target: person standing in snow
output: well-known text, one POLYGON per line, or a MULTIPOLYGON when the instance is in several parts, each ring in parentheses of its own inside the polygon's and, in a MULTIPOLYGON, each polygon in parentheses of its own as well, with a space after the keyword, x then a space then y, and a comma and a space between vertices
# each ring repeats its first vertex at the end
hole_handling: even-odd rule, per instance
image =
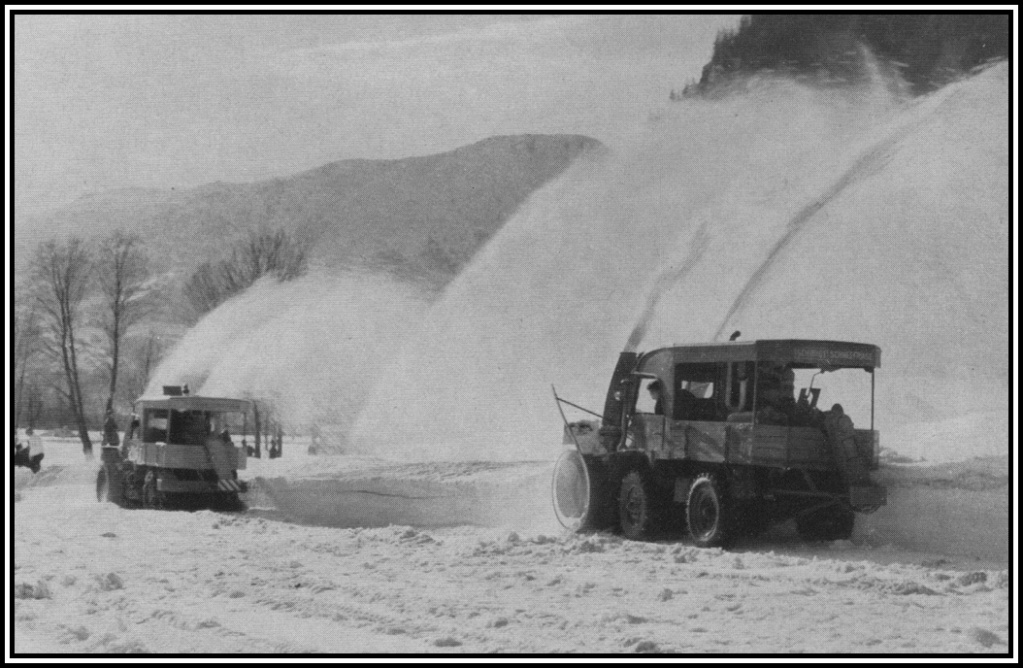
POLYGON ((307 454, 312 455, 317 455, 319 451, 321 443, 321 434, 318 425, 313 424, 310 430, 310 444, 307 450, 307 454))
POLYGON ((32 466, 28 455, 29 452, 27 447, 21 443, 18 437, 17 429, 13 429, 14 447, 14 455, 13 462, 14 466, 19 466, 28 468, 32 466))
POLYGON ((102 445, 117 446, 120 444, 120 440, 116 422, 112 408, 107 408, 103 432, 103 436, 102 445))
POLYGON ((870 483, 869 475, 866 466, 857 449, 853 422, 845 413, 841 404, 835 403, 831 410, 823 414, 823 429, 831 447, 840 472, 846 484, 851 485, 861 485, 870 483))
POLYGON ((20 451, 28 461, 27 465, 35 474, 42 468, 40 463, 44 456, 43 446, 41 437, 34 433, 34 429, 30 427, 25 431, 28 438, 28 445, 20 451))

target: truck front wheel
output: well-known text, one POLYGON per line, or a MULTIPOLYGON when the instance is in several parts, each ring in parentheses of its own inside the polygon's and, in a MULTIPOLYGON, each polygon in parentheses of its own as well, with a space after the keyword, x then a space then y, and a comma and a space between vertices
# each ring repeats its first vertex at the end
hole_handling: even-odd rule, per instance
POLYGON ((619 515, 622 532, 628 538, 634 540, 648 540, 660 529, 662 506, 659 502, 656 488, 652 476, 646 470, 631 470, 622 480, 619 498, 619 515))
POLYGON ((686 514, 689 531, 697 547, 714 547, 726 545, 733 536, 733 524, 726 500, 719 483, 714 477, 708 474, 704 474, 697 477, 693 483, 688 494, 686 514))

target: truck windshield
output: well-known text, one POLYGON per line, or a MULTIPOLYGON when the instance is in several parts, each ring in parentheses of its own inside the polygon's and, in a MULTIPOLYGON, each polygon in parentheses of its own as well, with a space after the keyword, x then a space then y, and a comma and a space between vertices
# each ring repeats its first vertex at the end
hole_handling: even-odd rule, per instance
POLYGON ((209 412, 196 410, 183 411, 171 410, 169 442, 182 445, 203 445, 211 435, 211 417, 209 412))

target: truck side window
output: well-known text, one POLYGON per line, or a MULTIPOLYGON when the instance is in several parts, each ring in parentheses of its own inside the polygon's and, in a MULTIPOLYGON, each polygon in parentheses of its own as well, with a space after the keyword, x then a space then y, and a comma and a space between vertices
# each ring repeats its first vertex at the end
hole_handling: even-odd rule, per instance
POLYGON ((725 396, 725 405, 731 413, 747 411, 752 409, 754 366, 753 362, 734 362, 728 364, 728 376, 726 380, 725 396))
POLYGON ((717 421, 721 419, 717 406, 716 391, 723 365, 715 363, 684 363, 676 365, 675 373, 676 385, 673 418, 679 420, 717 421))
POLYGON ((169 411, 165 409, 151 409, 144 411, 143 441, 151 443, 167 441, 167 432, 169 411))
POLYGON ((664 407, 667 400, 662 381, 655 379, 643 379, 640 390, 637 395, 636 412, 660 415, 665 413, 664 407))

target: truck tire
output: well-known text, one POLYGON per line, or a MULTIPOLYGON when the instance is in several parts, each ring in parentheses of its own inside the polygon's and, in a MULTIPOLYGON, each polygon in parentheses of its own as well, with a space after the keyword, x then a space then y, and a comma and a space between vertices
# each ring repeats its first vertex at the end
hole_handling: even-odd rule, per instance
POLYGON ((97 500, 102 503, 110 501, 109 494, 109 483, 108 474, 105 466, 100 468, 97 475, 96 490, 97 500))
POLYGON ((824 541, 847 540, 852 536, 855 523, 855 513, 848 508, 836 505, 805 515, 796 518, 796 529, 802 539, 810 541, 824 541))
POLYGON ((144 509, 161 509, 163 505, 162 496, 157 488, 157 476, 154 470, 148 470, 145 475, 142 487, 142 504, 144 509))
POLYGON ((735 524, 727 500, 717 479, 709 474, 701 474, 693 482, 687 498, 686 515, 689 532, 695 544, 699 547, 719 547, 727 545, 734 537, 735 524))
POLYGON ((622 479, 619 496, 619 521, 623 535, 632 540, 650 540, 662 527, 663 505, 650 472, 644 469, 632 469, 622 479))

